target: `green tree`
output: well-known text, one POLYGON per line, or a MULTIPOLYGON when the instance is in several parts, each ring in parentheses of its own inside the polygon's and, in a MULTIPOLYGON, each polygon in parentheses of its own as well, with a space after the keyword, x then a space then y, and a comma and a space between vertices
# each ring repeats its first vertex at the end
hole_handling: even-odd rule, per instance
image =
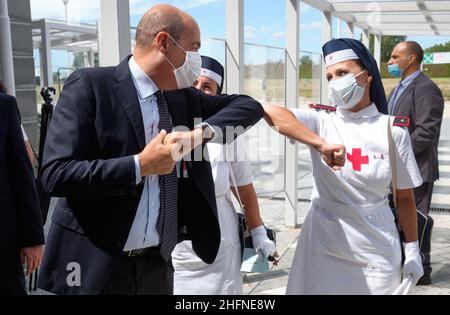
MULTIPOLYGON (((74 53, 74 58, 72 66, 74 68, 84 68, 84 53, 82 52, 77 52, 79 53, 74 53)), ((99 58, 98 53, 94 53, 94 66, 97 67, 99 66, 99 58)))
POLYGON ((446 42, 448 43, 440 44, 438 44, 430 47, 426 49, 425 48, 425 52, 429 53, 438 52, 450 52, 450 41, 446 42))
MULTIPOLYGON (((388 62, 390 58, 392 52, 394 48, 397 44, 406 40, 406 36, 382 36, 381 49, 381 62, 388 62)), ((373 54, 374 50, 374 36, 375 35, 371 34, 370 39, 370 50, 373 54)))
POLYGON ((312 77, 313 66, 313 62, 310 56, 309 55, 305 55, 301 57, 299 61, 300 65, 299 64, 300 70, 299 68, 300 78, 307 79, 311 79, 312 77))
POLYGON ((94 65, 95 67, 99 67, 99 53, 94 53, 94 65))
POLYGON ((72 68, 83 68, 84 66, 84 53, 82 52, 77 52, 79 53, 74 53, 74 59, 72 64, 72 68))

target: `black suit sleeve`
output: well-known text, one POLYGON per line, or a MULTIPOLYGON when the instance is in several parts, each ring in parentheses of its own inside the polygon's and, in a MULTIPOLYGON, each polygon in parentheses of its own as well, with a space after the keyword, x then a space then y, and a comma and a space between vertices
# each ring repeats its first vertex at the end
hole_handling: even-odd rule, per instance
POLYGON ((254 125, 264 116, 264 110, 261 104, 249 96, 241 95, 228 95, 210 96, 203 93, 199 93, 200 100, 202 105, 203 118, 205 122, 212 126, 216 131, 220 131, 223 137, 220 137, 223 143, 230 142, 236 137, 244 132, 246 128, 252 127, 254 125), (227 131, 228 127, 238 127, 227 131))
POLYGON ((136 185, 135 169, 133 156, 129 156, 102 160, 94 155, 98 148, 96 133, 96 100, 89 75, 83 69, 71 75, 66 81, 51 121, 44 150, 42 182, 46 190, 54 196, 64 196, 86 194, 94 194, 104 192, 111 188, 128 188, 136 185))
POLYGON ((417 156, 423 151, 435 142, 441 126, 444 107, 444 100, 440 89, 434 84, 425 84, 422 88, 415 91, 414 107, 415 111, 415 128, 411 134, 411 140, 414 153, 417 156))
POLYGON ((7 143, 8 151, 8 166, 11 170, 12 188, 15 208, 17 211, 18 223, 19 247, 22 248, 45 244, 42 223, 39 206, 39 199, 36 188, 32 166, 27 155, 24 141, 20 125, 20 115, 17 104, 16 99, 12 96, 10 99, 10 123, 9 134, 7 143))

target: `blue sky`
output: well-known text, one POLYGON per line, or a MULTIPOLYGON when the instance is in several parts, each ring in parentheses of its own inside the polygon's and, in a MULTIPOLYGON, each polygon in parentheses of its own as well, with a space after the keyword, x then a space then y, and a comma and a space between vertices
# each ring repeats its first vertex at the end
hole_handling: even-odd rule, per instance
MULTIPOLYGON (((285 47, 285 35, 286 27, 285 10, 285 0, 245 0, 244 9, 245 42, 280 47, 285 47)), ((165 2, 181 8, 193 16, 199 24, 203 36, 221 38, 225 38, 225 0, 165 0, 165 2)), ((322 42, 322 13, 315 9, 301 2, 300 9, 300 44, 301 50, 320 53, 322 42)), ((68 11, 68 20, 73 22, 94 23, 99 19, 99 0, 69 0, 68 11)), ((65 20, 64 6, 61 0, 31 0, 32 18, 37 19, 42 17, 65 20)), ((136 26, 143 13, 150 7, 159 2, 154 0, 130 0, 131 26, 136 26)), ((432 45, 449 41, 450 37, 425 37, 410 37, 409 39, 415 40, 425 48, 432 46, 432 45)), ((217 43, 204 42, 204 47, 201 53, 214 55, 220 59, 222 45, 217 43)), ((59 67, 66 67, 68 63, 67 53, 63 52, 53 52, 53 67, 55 71, 59 67)), ((250 58, 253 51, 257 55, 258 48, 251 48, 247 50, 250 58)), ((334 36, 337 35, 337 21, 335 18, 333 22, 334 36)), ((360 32, 356 31, 355 37, 359 38, 360 32)), ((73 59, 69 58, 69 64, 73 59)))

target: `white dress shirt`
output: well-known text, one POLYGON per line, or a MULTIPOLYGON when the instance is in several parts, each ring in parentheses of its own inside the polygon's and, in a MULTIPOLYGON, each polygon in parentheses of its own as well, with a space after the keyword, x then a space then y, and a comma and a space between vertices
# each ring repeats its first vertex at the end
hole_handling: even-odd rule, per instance
MULTIPOLYGON (((124 250, 125 251, 156 246, 160 244, 159 234, 156 227, 160 209, 160 197, 159 176, 152 175, 142 178, 145 182, 143 192, 138 207, 124 250)), ((142 113, 146 144, 159 134, 159 115, 156 97, 154 94, 158 89, 154 82, 149 78, 136 62, 133 56, 129 61, 129 66, 134 84, 137 92, 140 105, 140 109, 142 113)), ((142 181, 138 156, 135 156, 136 184, 138 184, 142 181)))
POLYGON ((21 124, 22 135, 23 133, 23 138, 25 142, 29 140, 29 139, 22 125, 21 124))

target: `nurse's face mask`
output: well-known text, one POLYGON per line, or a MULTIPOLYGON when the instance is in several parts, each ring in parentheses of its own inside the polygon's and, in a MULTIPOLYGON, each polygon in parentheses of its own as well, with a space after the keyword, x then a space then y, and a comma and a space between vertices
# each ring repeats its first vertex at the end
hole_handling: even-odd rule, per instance
POLYGON ((199 53, 194 51, 187 51, 184 49, 168 34, 171 40, 184 52, 185 52, 186 56, 184 63, 180 67, 176 68, 172 62, 164 55, 166 59, 174 69, 174 73, 178 88, 178 89, 182 89, 187 88, 192 86, 192 85, 197 79, 200 75, 201 71, 201 66, 202 62, 201 57, 199 53))
POLYGON ((352 73, 350 73, 341 78, 332 80, 329 83, 329 93, 330 101, 337 106, 347 110, 350 110, 360 102, 364 94, 366 84, 363 86, 358 85, 356 78, 368 70, 364 70, 356 75, 352 73))

